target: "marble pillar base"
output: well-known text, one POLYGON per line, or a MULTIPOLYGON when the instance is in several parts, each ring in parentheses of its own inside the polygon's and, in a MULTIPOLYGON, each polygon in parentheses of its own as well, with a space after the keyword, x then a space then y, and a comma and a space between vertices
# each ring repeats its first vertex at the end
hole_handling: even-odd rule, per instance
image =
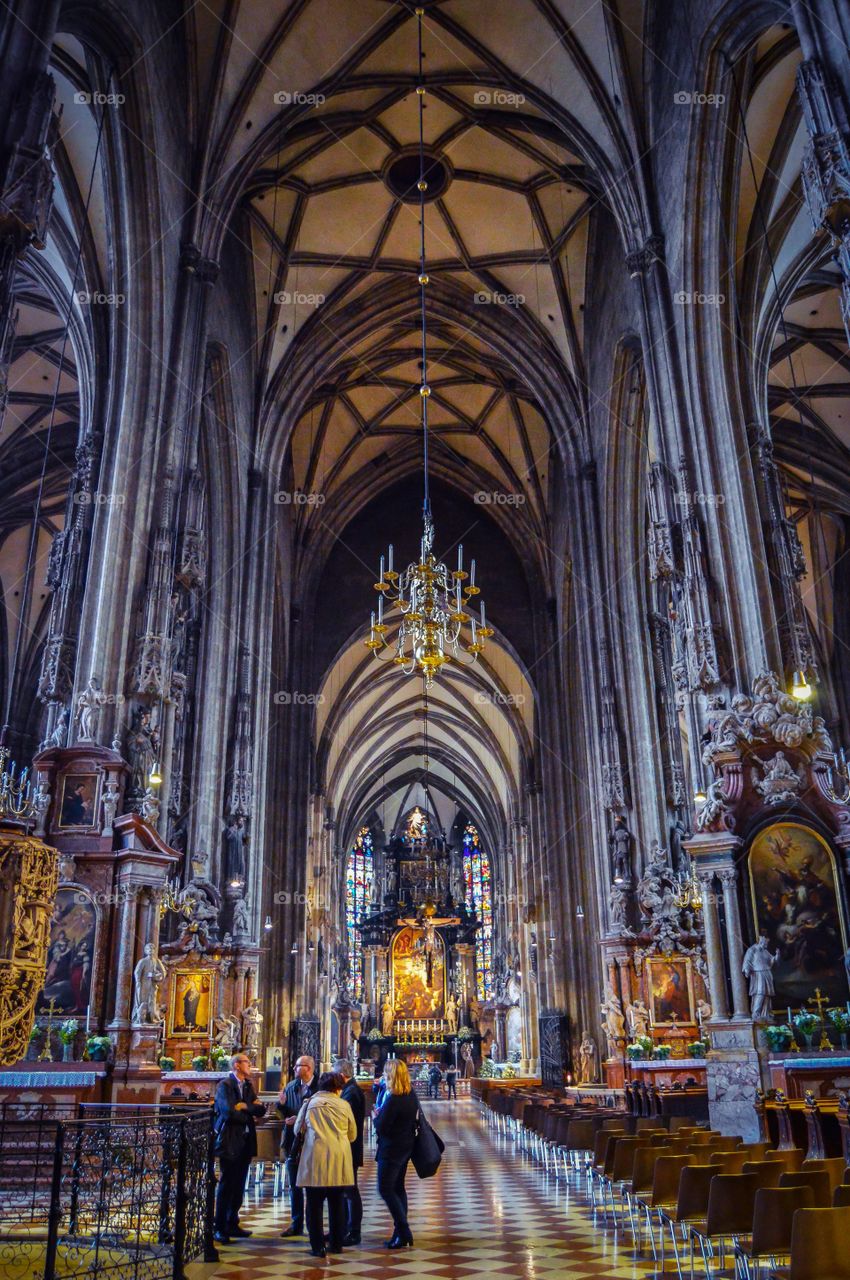
POLYGON ((718 1048, 712 1051, 707 1060, 706 1067, 710 1123, 712 1128, 726 1135, 740 1135, 745 1142, 758 1141, 760 1137, 758 1120, 755 1109, 756 1094, 762 1083, 760 1058, 752 1042, 752 1034, 748 1046, 718 1048))

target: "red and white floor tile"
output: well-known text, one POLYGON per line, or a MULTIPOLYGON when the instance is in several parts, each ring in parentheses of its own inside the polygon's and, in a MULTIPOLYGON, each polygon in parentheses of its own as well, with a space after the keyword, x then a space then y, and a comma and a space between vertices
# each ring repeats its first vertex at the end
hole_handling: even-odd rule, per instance
POLYGON ((566 1280, 636 1280, 653 1272, 652 1260, 635 1260, 628 1231, 617 1236, 596 1226, 584 1200, 521 1153, 510 1139, 499 1138, 482 1122, 476 1103, 430 1103, 427 1114, 447 1145, 443 1163, 436 1178, 420 1182, 411 1168, 407 1181, 415 1248, 388 1253, 381 1242, 391 1234, 391 1221, 376 1191, 374 1158, 368 1150, 360 1181, 364 1200, 363 1244, 322 1260, 312 1259, 305 1237, 285 1240, 279 1234, 289 1221, 288 1197, 272 1198, 270 1177, 263 1192, 251 1192, 241 1218, 254 1236, 222 1248, 217 1264, 194 1264, 190 1269, 191 1280, 254 1280, 294 1273, 306 1280, 364 1275, 380 1280, 428 1277, 432 1280, 489 1280, 493 1277, 528 1280, 562 1277, 566 1280))

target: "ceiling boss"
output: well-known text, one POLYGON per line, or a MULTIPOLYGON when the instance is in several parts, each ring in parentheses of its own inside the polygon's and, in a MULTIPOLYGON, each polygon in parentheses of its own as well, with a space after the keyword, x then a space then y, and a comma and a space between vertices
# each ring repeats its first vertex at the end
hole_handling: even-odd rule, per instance
POLYGON ((388 660, 401 667, 405 674, 420 674, 428 688, 444 664, 452 659, 472 665, 483 650, 485 640, 494 633, 487 625, 485 606, 481 600, 477 619, 466 610, 480 591, 475 581, 475 559, 471 561, 469 573, 464 570, 462 545, 458 547, 457 569, 451 571, 434 555, 434 526, 430 503, 428 461, 428 401, 431 394, 427 372, 427 325, 426 290, 430 280, 426 268, 425 227, 425 198, 428 186, 425 174, 422 9, 417 7, 419 81, 417 88, 419 127, 420 267, 418 279, 420 293, 422 381, 419 390, 422 424, 424 493, 422 534, 419 559, 400 573, 394 567, 394 547, 390 543, 387 556, 382 556, 375 589, 379 594, 377 611, 371 614, 369 638, 364 642, 377 659, 388 660), (400 616, 394 637, 389 639, 390 624, 385 621, 386 605, 397 610, 400 616))

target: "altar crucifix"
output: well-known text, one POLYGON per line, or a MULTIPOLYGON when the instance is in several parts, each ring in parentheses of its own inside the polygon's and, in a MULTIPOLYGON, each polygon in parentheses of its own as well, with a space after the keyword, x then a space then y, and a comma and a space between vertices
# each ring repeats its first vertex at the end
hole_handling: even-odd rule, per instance
POLYGON ((822 994, 819 987, 817 987, 814 996, 808 998, 807 1003, 814 1006, 821 1024, 822 1033, 818 1048, 821 1050, 828 1050, 833 1047, 827 1035, 824 1017, 824 1009, 829 1003, 829 998, 822 994))

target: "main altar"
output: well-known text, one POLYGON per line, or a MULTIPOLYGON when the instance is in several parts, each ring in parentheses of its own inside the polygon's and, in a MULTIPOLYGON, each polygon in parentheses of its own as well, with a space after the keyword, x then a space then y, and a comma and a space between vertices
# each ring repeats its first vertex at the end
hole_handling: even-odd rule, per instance
POLYGON ((392 838, 384 850, 380 876, 376 876, 372 901, 357 921, 365 957, 365 1001, 375 1012, 375 1027, 359 1036, 360 1061, 372 1060, 377 1070, 389 1055, 404 1058, 412 1069, 431 1062, 455 1062, 461 1071, 472 1075, 472 1064, 480 1053, 473 945, 479 922, 465 900, 458 852, 427 822, 420 829, 413 825, 392 838))

